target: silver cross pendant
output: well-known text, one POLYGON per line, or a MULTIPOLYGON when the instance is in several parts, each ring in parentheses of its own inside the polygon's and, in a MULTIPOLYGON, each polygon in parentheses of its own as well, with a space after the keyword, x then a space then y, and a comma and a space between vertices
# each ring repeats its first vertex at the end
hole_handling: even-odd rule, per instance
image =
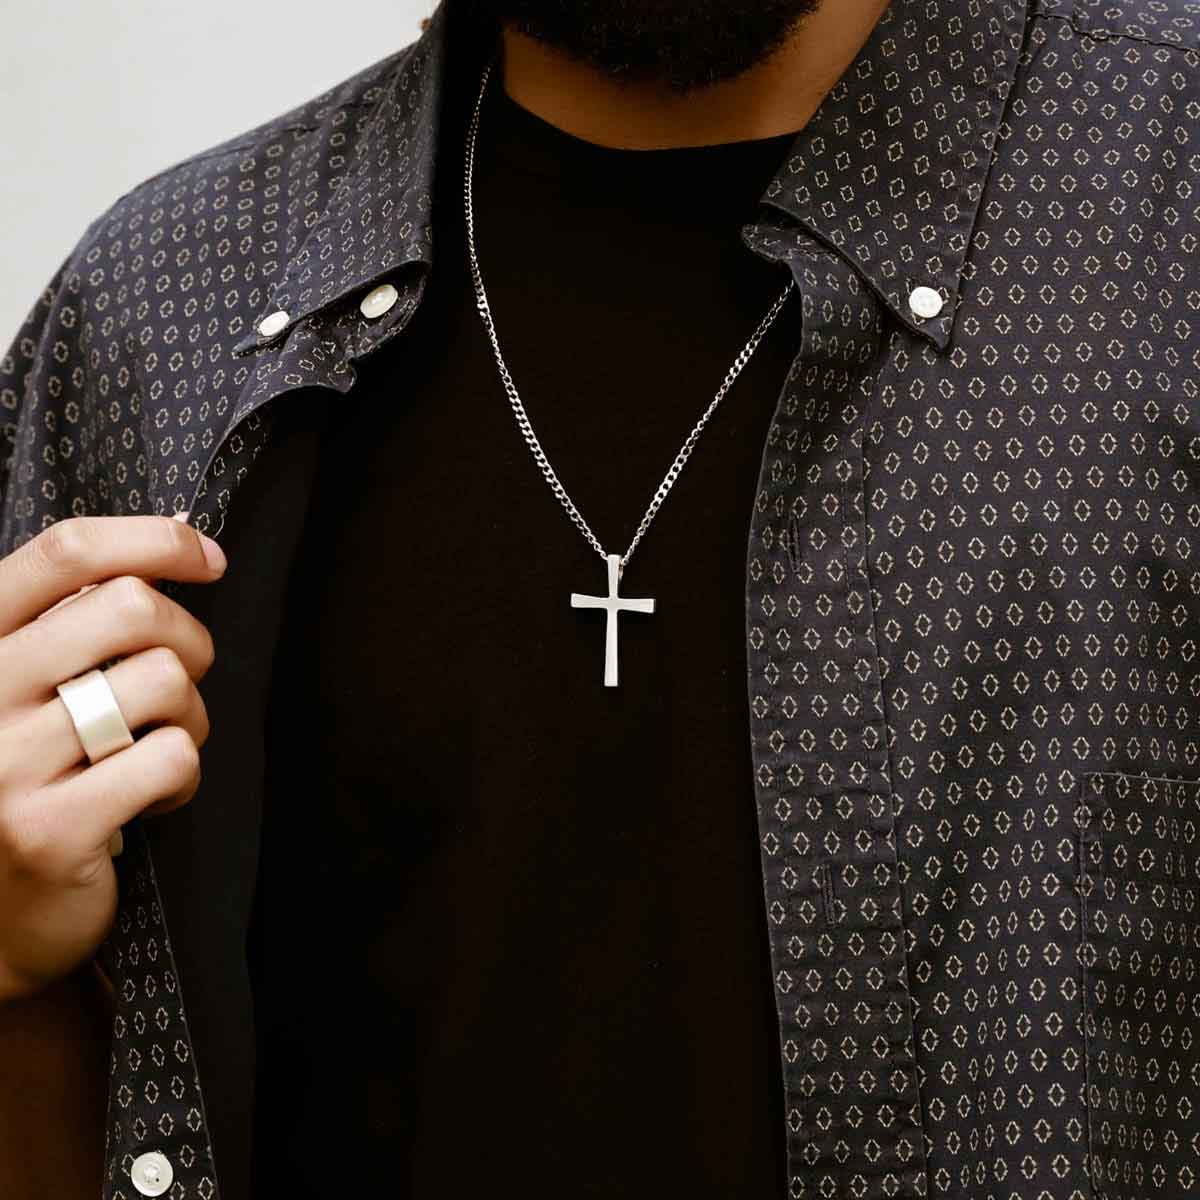
POLYGON ((620 566, 620 554, 607 554, 608 596, 596 596, 571 592, 571 606, 578 608, 604 608, 607 613, 605 670, 604 685, 609 687, 618 685, 618 658, 617 617, 620 610, 627 610, 650 613, 654 611, 655 600, 651 598, 624 598, 617 595, 620 566))

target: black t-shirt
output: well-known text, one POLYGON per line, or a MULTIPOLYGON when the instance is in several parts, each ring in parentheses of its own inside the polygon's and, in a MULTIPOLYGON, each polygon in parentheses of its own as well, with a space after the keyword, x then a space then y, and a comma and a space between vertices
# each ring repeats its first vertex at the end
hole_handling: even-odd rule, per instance
MULTIPOLYGON (((424 300, 405 331, 364 360, 327 436, 289 592, 273 679, 261 867, 249 948, 257 1020, 256 1196, 375 1195, 422 1200, 516 1192, 527 1197, 785 1197, 782 1092, 749 743, 744 607, 747 536, 765 438, 784 376, 799 345, 800 301, 794 294, 714 415, 622 575, 621 593, 655 598, 655 612, 620 616, 619 687, 604 687, 605 613, 571 607, 571 592, 605 593, 606 567, 555 497, 519 431, 476 308, 465 255, 460 138, 444 141, 435 206, 435 263, 424 300), (373 446, 345 435, 361 406, 375 409, 373 446)), ((738 238, 793 135, 710 147, 641 151, 597 147, 557 129, 511 101, 494 71, 480 122, 475 201, 477 250, 503 353, 550 464, 607 552, 623 553, 672 460, 788 277, 738 238)))

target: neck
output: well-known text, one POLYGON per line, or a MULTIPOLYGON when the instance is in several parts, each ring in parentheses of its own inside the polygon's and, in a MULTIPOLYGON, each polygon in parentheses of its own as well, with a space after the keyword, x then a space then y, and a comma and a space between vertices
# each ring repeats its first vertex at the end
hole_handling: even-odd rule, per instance
POLYGON ((513 100, 551 124, 575 136, 603 146, 627 149, 651 149, 707 145, 771 137, 801 129, 858 53, 886 9, 890 0, 825 0, 817 10, 805 16, 786 42, 771 56, 735 78, 681 95, 662 84, 618 81, 542 42, 506 27, 502 31, 504 89, 513 100))

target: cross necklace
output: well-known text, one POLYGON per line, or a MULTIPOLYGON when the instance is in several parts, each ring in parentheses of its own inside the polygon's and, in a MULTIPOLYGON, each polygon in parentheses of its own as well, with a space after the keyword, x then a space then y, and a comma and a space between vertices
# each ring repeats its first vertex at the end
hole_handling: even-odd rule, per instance
POLYGON ((464 190, 468 257, 478 310, 491 344, 500 375, 521 431, 552 490, 593 547, 607 563, 608 594, 604 596, 570 593, 571 607, 604 609, 607 615, 604 686, 615 687, 618 683, 618 614, 623 611, 654 612, 655 601, 651 598, 630 598, 617 595, 623 569, 691 453, 706 422, 756 348, 792 290, 792 277, 736 358, 711 403, 689 435, 656 492, 624 556, 605 552, 559 481, 537 439, 501 353, 478 262, 474 236, 473 205, 473 175, 475 144, 483 98, 495 58, 485 67, 468 132, 464 190))
POLYGON ((616 686, 618 682, 617 621, 618 613, 623 610, 646 612, 654 612, 655 602, 653 598, 627 598, 618 596, 617 591, 621 566, 621 556, 612 553, 605 555, 607 562, 608 596, 596 596, 571 592, 571 606, 581 608, 601 608, 607 611, 606 631, 605 686, 616 686))

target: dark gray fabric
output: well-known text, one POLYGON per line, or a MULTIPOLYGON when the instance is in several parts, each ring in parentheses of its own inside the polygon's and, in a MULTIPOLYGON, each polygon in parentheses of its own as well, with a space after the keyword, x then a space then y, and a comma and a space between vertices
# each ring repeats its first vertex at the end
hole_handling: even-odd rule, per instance
MULTIPOLYGON (((742 237, 752 251, 788 264, 803 295, 797 354, 766 441, 747 547, 746 636, 751 742, 782 1054, 793 1197, 964 1195, 1010 1200, 1179 1199, 1200 1192, 1196 994, 1200 680, 1195 669, 1199 304, 1196 278, 1200 13, 1194 0, 1102 6, 1089 0, 896 0, 795 143, 742 237), (915 318, 907 298, 916 285, 934 287, 946 303, 934 319, 915 318)), ((313 387, 330 404, 354 385, 354 361, 397 335, 417 304, 434 254, 428 225, 444 54, 484 51, 452 34, 445 5, 423 37, 318 97, 138 184, 92 223, 63 261, 0 365, 0 553, 69 514, 191 511, 195 526, 219 536, 275 421, 313 387), (357 309, 365 287, 388 278, 402 300, 374 323, 357 309), (281 307, 292 321, 276 338, 258 338, 257 321, 281 307)), ((244 1138, 233 1126, 248 1016, 222 937, 244 926, 249 866, 253 813, 233 819, 213 788, 254 788, 259 763, 250 733, 214 738, 204 787, 187 810, 127 831, 119 922, 101 952, 117 989, 105 1200, 130 1200, 133 1157, 158 1148, 173 1162, 177 1196, 245 1194, 244 1138), (152 850, 161 842, 171 867, 154 891, 152 850)), ((263 655, 235 669, 254 724, 263 655)), ((224 612, 229 628, 270 638, 271 625, 224 612)), ((271 570, 244 604, 269 606, 278 571, 271 570)), ((198 606, 198 584, 171 591, 198 606)))

